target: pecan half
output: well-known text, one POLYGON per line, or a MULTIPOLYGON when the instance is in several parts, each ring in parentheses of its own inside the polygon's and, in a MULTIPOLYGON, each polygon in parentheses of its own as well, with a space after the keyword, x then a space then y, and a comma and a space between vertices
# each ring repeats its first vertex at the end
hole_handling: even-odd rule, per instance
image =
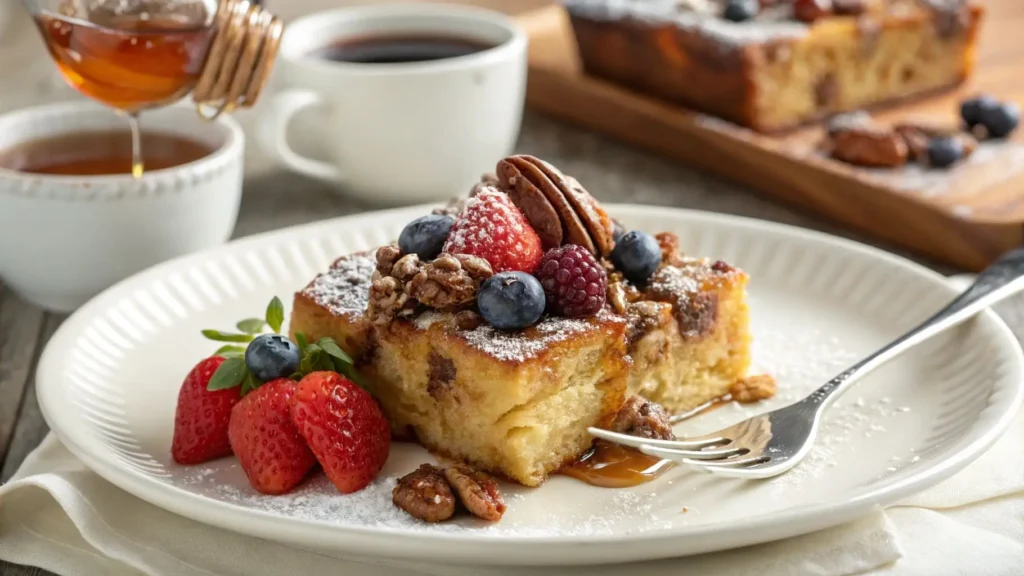
POLYGON ((496 481, 492 477, 465 464, 453 464, 444 470, 444 475, 465 507, 474 515, 484 520, 493 521, 500 520, 507 507, 504 502, 496 481))
POLYGON ((503 159, 498 165, 498 176, 504 189, 537 231, 545 248, 552 248, 568 243, 581 245, 593 254, 600 256, 609 254, 614 246, 612 221, 597 201, 574 179, 566 175, 550 164, 532 156, 518 155, 503 159))
POLYGON ((906 163, 909 154, 907 145, 903 138, 893 130, 889 130, 877 127, 857 127, 840 131, 832 136, 832 155, 835 159, 859 166, 874 167, 893 167, 900 166, 906 163))
POLYGON ((635 395, 628 398, 618 412, 612 425, 612 430, 618 432, 651 439, 662 439, 671 440, 675 438, 670 421, 670 417, 661 405, 635 395))
POLYGON ((417 518, 432 523, 446 520, 454 514, 456 500, 445 476, 440 469, 429 464, 422 464, 417 470, 401 478, 393 490, 393 504, 417 518))
POLYGON ((766 374, 751 376, 738 380, 730 388, 730 393, 733 400, 743 403, 750 403, 769 398, 775 395, 777 389, 775 379, 771 376, 766 374))
POLYGON ((832 0, 795 0, 793 9, 794 15, 797 19, 806 23, 812 23, 818 20, 826 17, 832 14, 833 10, 832 0))

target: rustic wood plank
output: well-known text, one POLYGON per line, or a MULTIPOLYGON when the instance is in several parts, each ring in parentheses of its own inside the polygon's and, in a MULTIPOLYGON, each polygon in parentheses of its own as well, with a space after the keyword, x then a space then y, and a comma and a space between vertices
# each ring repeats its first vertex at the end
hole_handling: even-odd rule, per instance
POLYGON ((49 430, 39 408, 35 390, 35 374, 39 359, 46 344, 67 316, 62 314, 47 313, 43 324, 37 348, 32 361, 32 369, 27 380, 28 384, 22 397, 19 415, 12 434, 6 458, 0 471, 0 483, 5 482, 14 474, 27 455, 39 445, 49 430))
MULTIPOLYGON (((815 151, 815 143, 823 136, 820 127, 809 127, 783 134, 765 135, 708 117, 584 74, 564 9, 552 6, 518 16, 531 37, 528 103, 531 107, 620 140, 751 187, 773 197, 935 259, 971 270, 980 270, 999 255, 1024 241, 1024 172, 1007 168, 1017 153, 1005 147, 1008 156, 993 161, 963 165, 940 175, 942 192, 928 190, 924 182, 901 179, 902 171, 869 171, 827 159, 815 151)), ((955 122, 959 101, 967 94, 981 89, 1011 100, 1024 100, 1024 83, 1020 83, 1024 39, 1010 32, 1023 19, 1018 0, 990 0, 977 71, 968 87, 877 111, 877 117, 885 123, 922 115, 955 122)), ((1014 140, 1024 144, 1024 130, 1014 140)))
POLYGON ((43 311, 25 302, 8 290, 0 289, 0 331, 0 463, 4 462, 15 426, 18 413, 39 344, 39 336, 43 322, 43 311))

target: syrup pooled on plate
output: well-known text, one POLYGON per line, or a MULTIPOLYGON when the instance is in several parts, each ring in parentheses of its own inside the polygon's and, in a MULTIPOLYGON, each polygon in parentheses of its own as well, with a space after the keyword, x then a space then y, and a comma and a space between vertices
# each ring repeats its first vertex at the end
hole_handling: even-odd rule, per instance
POLYGON ((669 462, 611 442, 597 440, 591 450, 587 452, 576 462, 562 469, 561 473, 598 487, 621 488, 636 486, 653 480, 672 466, 669 462))

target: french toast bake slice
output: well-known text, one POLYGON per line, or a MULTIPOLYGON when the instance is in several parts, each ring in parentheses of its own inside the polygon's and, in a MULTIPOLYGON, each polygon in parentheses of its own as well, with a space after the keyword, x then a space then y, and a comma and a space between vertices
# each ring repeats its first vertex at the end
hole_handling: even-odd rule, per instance
POLYGON ((889 103, 957 85, 967 79, 974 67, 983 7, 965 0, 761 0, 758 12, 725 14, 729 5, 750 3, 703 0, 565 0, 583 66, 589 73, 666 100, 677 102, 760 131, 778 131, 841 112, 889 103))
MULTIPOLYGON (((748 313, 745 294, 747 274, 723 262, 682 256, 675 234, 617 230, 611 218, 579 182, 532 156, 514 156, 498 162, 497 175, 476 186, 468 199, 407 224, 397 244, 339 258, 295 297, 290 331, 310 342, 330 336, 350 355, 390 422, 394 436, 414 439, 430 450, 534 487, 551 473, 579 458, 593 444, 587 428, 601 426, 648 435, 628 416, 638 394, 676 413, 727 395, 732 385, 744 376, 749 364, 748 313)), ((657 435, 669 430, 663 419, 657 435)))
MULTIPOLYGON (((621 299, 613 298, 608 309, 591 318, 573 319, 549 316, 525 331, 506 333, 481 323, 470 314, 428 311, 378 327, 366 316, 375 259, 367 252, 342 257, 295 296, 291 328, 311 341, 330 335, 354 358, 398 436, 414 439, 429 449, 530 486, 539 485, 550 473, 578 458, 592 443, 587 427, 609 425, 626 397, 636 393, 660 403, 673 412, 687 410, 728 394, 731 383, 744 376, 749 364, 748 312, 745 297, 746 273, 722 263, 670 254, 645 291, 623 289, 621 299)), ((613 289, 621 289, 621 282, 613 282, 613 289)))

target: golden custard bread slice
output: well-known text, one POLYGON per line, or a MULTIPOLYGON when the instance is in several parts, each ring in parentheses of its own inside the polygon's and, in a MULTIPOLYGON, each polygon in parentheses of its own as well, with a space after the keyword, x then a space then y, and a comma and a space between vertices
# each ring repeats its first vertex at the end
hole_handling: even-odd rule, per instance
POLYGON ((637 290, 613 273, 609 277, 609 304, 594 317, 572 319, 547 315, 526 330, 505 332, 484 324, 474 312, 417 311, 405 317, 377 323, 367 312, 375 259, 365 252, 342 257, 295 296, 291 333, 302 332, 310 341, 330 335, 353 356, 397 435, 412 438, 433 451, 463 461, 528 486, 537 486, 552 472, 575 460, 592 445, 587 427, 609 425, 628 396, 637 393, 663 404, 670 411, 686 410, 727 394, 732 383, 744 376, 749 362, 748 315, 745 296, 746 274, 723 263, 678 257, 670 240, 663 246, 665 261, 643 290, 637 290))

